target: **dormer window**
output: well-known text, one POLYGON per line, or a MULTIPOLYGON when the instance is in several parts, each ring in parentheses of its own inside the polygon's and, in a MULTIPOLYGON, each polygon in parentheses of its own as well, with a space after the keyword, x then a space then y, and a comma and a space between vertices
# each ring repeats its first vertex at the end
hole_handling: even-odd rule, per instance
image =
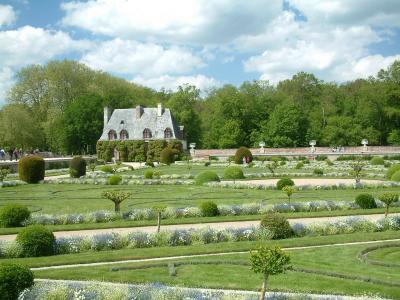
POLYGON ((129 135, 127 131, 125 130, 121 130, 120 135, 120 140, 127 140, 129 137, 129 135))
POLYGON ((150 139, 152 136, 151 130, 147 128, 145 128, 143 132, 143 139, 150 139))
POLYGON ((117 138, 117 134, 114 130, 110 130, 108 133, 108 139, 111 140, 116 140, 117 138))
POLYGON ((164 131, 164 138, 167 139, 171 138, 173 137, 172 130, 170 128, 166 128, 164 131))
POLYGON ((121 120, 120 125, 124 125, 125 124, 124 120, 121 120))

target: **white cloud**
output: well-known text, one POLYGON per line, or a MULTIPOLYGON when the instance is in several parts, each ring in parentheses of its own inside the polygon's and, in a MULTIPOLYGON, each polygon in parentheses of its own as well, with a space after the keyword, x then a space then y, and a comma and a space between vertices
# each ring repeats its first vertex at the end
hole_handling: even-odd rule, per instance
POLYGON ((199 56, 193 54, 189 49, 177 46, 173 46, 168 48, 151 43, 141 43, 134 41, 115 39, 102 43, 84 55, 81 60, 84 63, 93 68, 116 73, 133 75, 138 74, 142 75, 146 77, 153 76, 159 76, 165 74, 181 74, 189 72, 196 68, 203 67, 204 64, 199 56))
POLYGON ((239 0, 210 0, 206 2, 195 0, 171 0, 167 1, 151 0, 144 1, 138 0, 92 0, 85 2, 72 2, 64 3, 61 8, 67 13, 61 23, 66 26, 73 26, 85 29, 93 33, 128 39, 168 42, 213 44, 227 43, 241 35, 258 32, 263 29, 266 24, 278 14, 282 6, 281 0, 272 0, 267 2, 262 0, 256 0, 244 2, 239 0))
POLYGON ((221 85, 222 84, 218 81, 216 79, 199 74, 200 75, 186 76, 176 76, 164 75, 159 77, 149 78, 144 78, 140 76, 135 77, 132 82, 153 88, 157 90, 164 88, 168 90, 176 90, 178 86, 186 84, 194 85, 198 88, 203 92, 213 87, 221 85))
POLYGON ((37 63, 41 63, 58 55, 68 53, 66 52, 81 51, 89 47, 90 43, 86 41, 75 41, 66 33, 59 31, 51 31, 40 28, 37 28, 29 26, 25 26, 14 30, 4 31, 0 31, 0 60, 0 66, 13 67, 20 67, 31 64, 37 63))
POLYGON ((14 77, 13 79, 14 73, 11 68, 7 67, 2 67, 4 68, 0 68, 0 103, 1 105, 1 100, 6 98, 7 94, 7 93, 14 83, 14 77))
POLYGON ((9 25, 13 24, 16 20, 16 14, 12 6, 8 5, 1 5, 0 3, 0 27, 1 27, 5 25, 9 25))

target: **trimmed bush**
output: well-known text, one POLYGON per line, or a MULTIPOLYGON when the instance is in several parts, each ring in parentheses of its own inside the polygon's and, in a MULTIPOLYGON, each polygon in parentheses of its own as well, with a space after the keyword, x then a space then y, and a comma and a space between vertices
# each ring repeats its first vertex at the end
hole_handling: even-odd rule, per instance
POLYGON ((224 179, 244 179, 245 177, 241 168, 240 167, 232 166, 227 168, 226 168, 223 175, 224 179))
POLYGON ((109 185, 117 185, 121 183, 122 179, 122 177, 117 175, 113 175, 109 177, 108 182, 109 185))
POLYGON ((396 172, 392 175, 391 180, 394 181, 400 182, 400 170, 396 172))
POLYGON ((282 190, 283 187, 288 186, 293 186, 295 185, 293 180, 287 177, 283 177, 285 178, 280 179, 277 183, 276 185, 278 190, 282 190))
POLYGON ((324 174, 323 170, 319 168, 315 168, 313 171, 313 174, 318 176, 322 176, 324 174))
POLYGON ((160 154, 160 162, 164 164, 169 165, 174 162, 175 151, 172 149, 168 147, 162 150, 160 154))
POLYGON ((400 171, 400 164, 394 164, 396 165, 392 165, 387 171, 386 174, 386 178, 390 180, 391 180, 392 176, 398 171, 400 171))
POLYGON ((384 165, 384 159, 381 157, 374 157, 370 160, 370 164, 373 165, 384 165))
POLYGON ((45 173, 45 163, 43 158, 38 156, 31 155, 23 157, 19 160, 18 165, 19 178, 23 181, 27 182, 28 183, 37 183, 42 180, 44 179, 45 173))
POLYGON ((0 294, 2 300, 14 300, 18 299, 19 294, 26 289, 31 287, 34 283, 34 277, 33 273, 29 268, 29 267, 14 263, 2 263, 0 266, 0 294))
POLYGON ((327 155, 318 155, 314 158, 318 161, 326 161, 324 160, 328 159, 327 155))
POLYGON ((330 159, 326 159, 325 161, 328 166, 333 166, 334 164, 330 159))
POLYGON ((75 156, 70 162, 70 166, 69 164, 70 170, 70 176, 74 178, 78 178, 82 176, 86 175, 86 160, 79 156, 75 156))
POLYGON ((287 219, 282 215, 278 213, 268 213, 262 218, 261 222, 261 226, 262 228, 267 230, 270 238, 273 239, 283 239, 291 237, 293 235, 293 231, 287 219))
POLYGON ((0 224, 4 227, 16 227, 23 226, 23 224, 30 216, 30 212, 26 206, 17 204, 9 204, 5 206, 0 210, 0 224))
POLYGON ((33 257, 53 255, 54 254, 55 238, 54 234, 48 229, 42 225, 32 225, 22 229, 18 234, 16 238, 16 242, 21 248, 21 255, 25 257, 33 257))
POLYGON ((113 166, 107 165, 102 166, 100 169, 102 172, 110 173, 113 173, 114 171, 112 167, 113 166))
POLYGON ((209 201, 201 203, 199 207, 201 212, 202 216, 207 217, 219 216, 219 211, 217 206, 218 205, 211 201, 209 201))
POLYGON ((241 147, 236 151, 235 156, 235 163, 238 164, 243 164, 243 158, 245 159, 246 163, 248 163, 252 162, 253 158, 251 151, 246 147, 241 147))
POLYGON ((154 174, 153 170, 146 170, 144 173, 144 178, 147 179, 152 179, 154 174))
POLYGON ((219 176, 213 171, 205 171, 198 174, 195 181, 197 185, 202 185, 207 182, 210 182, 215 181, 219 182, 220 180, 219 176))
POLYGON ((295 167, 295 169, 302 169, 304 167, 304 163, 302 162, 298 162, 295 167))
POLYGON ((377 206, 374 197, 370 194, 365 193, 357 195, 357 196, 355 200, 356 204, 360 206, 361 208, 366 209, 370 209, 377 208, 377 206))

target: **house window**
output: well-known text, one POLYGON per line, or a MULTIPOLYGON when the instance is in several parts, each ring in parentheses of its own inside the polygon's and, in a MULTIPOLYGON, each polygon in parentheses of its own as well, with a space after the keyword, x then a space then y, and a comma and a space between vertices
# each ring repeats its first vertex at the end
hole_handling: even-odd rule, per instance
POLYGON ((125 130, 121 130, 120 135, 120 140, 127 140, 129 137, 129 135, 127 131, 125 130))
POLYGON ((121 120, 120 123, 122 125, 124 125, 124 120, 121 120))
POLYGON ((143 138, 146 139, 150 139, 152 137, 152 133, 151 133, 150 129, 146 128, 145 130, 144 128, 143 134, 143 138))
POLYGON ((116 140, 117 138, 117 134, 114 130, 110 130, 108 134, 108 139, 111 140, 116 140))
POLYGON ((173 137, 172 132, 173 131, 169 128, 166 128, 164 131, 164 138, 166 139, 171 138, 173 137))

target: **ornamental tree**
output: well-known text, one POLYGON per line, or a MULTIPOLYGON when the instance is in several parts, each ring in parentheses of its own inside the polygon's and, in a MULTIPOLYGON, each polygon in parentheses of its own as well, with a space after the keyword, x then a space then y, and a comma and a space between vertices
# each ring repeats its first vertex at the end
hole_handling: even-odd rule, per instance
POLYGON ((399 200, 399 195, 396 193, 391 193, 387 192, 389 193, 384 193, 378 196, 378 199, 384 203, 386 208, 385 212, 385 216, 386 218, 389 212, 389 208, 391 205, 399 200))
POLYGON ((283 273, 290 267, 290 256, 283 251, 277 246, 273 247, 261 246, 258 248, 250 252, 251 269, 256 273, 262 274, 263 278, 263 282, 262 287, 260 293, 260 300, 264 300, 267 287, 267 283, 269 275, 275 275, 283 273))
POLYGON ((3 182, 10 172, 10 170, 6 168, 1 168, 0 171, 0 182, 3 182))
POLYGON ((152 207, 152 209, 157 215, 157 232, 160 232, 161 223, 162 213, 165 211, 166 207, 165 205, 159 204, 161 205, 156 205, 152 207))
POLYGON ((115 212, 119 213, 120 211, 120 204, 125 200, 131 196, 131 194, 130 192, 118 191, 106 191, 102 193, 102 197, 111 200, 113 203, 114 201, 115 208, 115 212))
POLYGON ((351 164, 352 170, 350 171, 350 175, 352 175, 354 177, 356 185, 360 185, 360 181, 361 175, 364 165, 364 163, 360 160, 362 159, 358 159, 353 163, 351 164))
POLYGON ((282 191, 287 195, 289 204, 290 204, 291 200, 291 196, 292 196, 294 192, 295 194, 296 188, 293 186, 291 186, 287 185, 282 188, 282 191))

